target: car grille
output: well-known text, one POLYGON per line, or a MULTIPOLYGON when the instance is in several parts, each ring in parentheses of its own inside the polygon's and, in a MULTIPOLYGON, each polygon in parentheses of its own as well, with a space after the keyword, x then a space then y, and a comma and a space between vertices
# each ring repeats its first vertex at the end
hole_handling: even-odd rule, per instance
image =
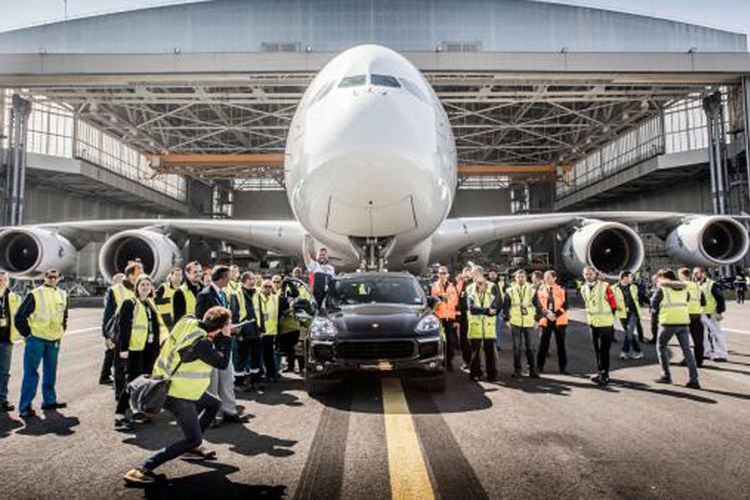
POLYGON ((337 343, 337 354, 339 358, 348 359, 358 359, 381 360, 411 358, 414 354, 414 342, 408 341, 380 341, 376 342, 368 341, 355 342, 345 341, 337 343))
POLYGON ((333 346, 324 344, 318 344, 313 346, 313 357, 318 360, 327 361, 333 359, 333 346))
POLYGON ((433 342, 423 342, 419 343, 419 354, 420 358, 430 358, 438 356, 439 348, 439 344, 438 340, 433 342))

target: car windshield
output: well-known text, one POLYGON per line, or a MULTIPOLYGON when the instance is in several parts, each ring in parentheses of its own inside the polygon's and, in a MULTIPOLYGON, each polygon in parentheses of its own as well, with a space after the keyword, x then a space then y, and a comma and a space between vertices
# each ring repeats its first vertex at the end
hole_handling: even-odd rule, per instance
POLYGON ((349 305, 380 303, 415 305, 425 305, 425 295, 418 283, 413 277, 405 276, 391 276, 387 277, 379 276, 364 276, 360 277, 351 277, 335 280, 329 288, 326 303, 329 307, 339 307, 349 305))

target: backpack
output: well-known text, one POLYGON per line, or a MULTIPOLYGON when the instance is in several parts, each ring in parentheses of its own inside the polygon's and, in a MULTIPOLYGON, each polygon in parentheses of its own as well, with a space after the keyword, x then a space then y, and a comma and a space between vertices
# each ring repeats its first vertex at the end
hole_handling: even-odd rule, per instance
MULTIPOLYGON (((127 389, 129 396, 129 401, 131 409, 137 413, 142 413, 148 416, 156 416, 162 411, 168 395, 170 380, 175 373, 179 370, 183 362, 181 357, 179 361, 171 372, 165 376, 161 375, 154 376, 149 374, 143 374, 138 377, 128 384, 127 389)), ((196 339, 188 348, 190 352, 197 344, 200 339, 196 339)))
POLYGON ((126 299, 117 311, 110 318, 105 325, 103 333, 104 337, 109 340, 116 345, 118 345, 121 337, 120 327, 119 329, 122 307, 127 301, 135 302, 135 299, 131 298, 130 299, 126 299))

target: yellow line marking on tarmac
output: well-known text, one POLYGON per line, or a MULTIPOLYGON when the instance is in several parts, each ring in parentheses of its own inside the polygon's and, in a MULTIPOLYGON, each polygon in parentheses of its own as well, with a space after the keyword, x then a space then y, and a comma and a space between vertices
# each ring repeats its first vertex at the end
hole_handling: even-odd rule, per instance
POLYGON ((400 381, 396 378, 383 378, 381 384, 382 390, 388 460, 391 489, 391 495, 394 500, 434 499, 435 495, 432 487, 420 444, 400 381))

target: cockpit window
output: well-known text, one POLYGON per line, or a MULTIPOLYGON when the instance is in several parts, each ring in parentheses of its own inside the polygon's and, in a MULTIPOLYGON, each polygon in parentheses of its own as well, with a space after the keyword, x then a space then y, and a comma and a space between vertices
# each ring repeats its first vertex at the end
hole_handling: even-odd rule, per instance
POLYGON ((387 75, 371 74, 371 84, 375 86, 379 86, 396 88, 400 88, 401 86, 396 78, 392 76, 387 75))
POLYGON ((366 75, 355 75, 343 78, 338 88, 345 88, 361 86, 365 85, 366 81, 366 75))
POLYGON ((333 88, 335 83, 334 81, 330 81, 321 87, 311 100, 310 99, 309 106, 319 101, 325 97, 333 88))
POLYGON ((427 104, 428 102, 422 91, 411 81, 405 78, 399 78, 400 82, 407 91, 415 97, 422 102, 427 104))

